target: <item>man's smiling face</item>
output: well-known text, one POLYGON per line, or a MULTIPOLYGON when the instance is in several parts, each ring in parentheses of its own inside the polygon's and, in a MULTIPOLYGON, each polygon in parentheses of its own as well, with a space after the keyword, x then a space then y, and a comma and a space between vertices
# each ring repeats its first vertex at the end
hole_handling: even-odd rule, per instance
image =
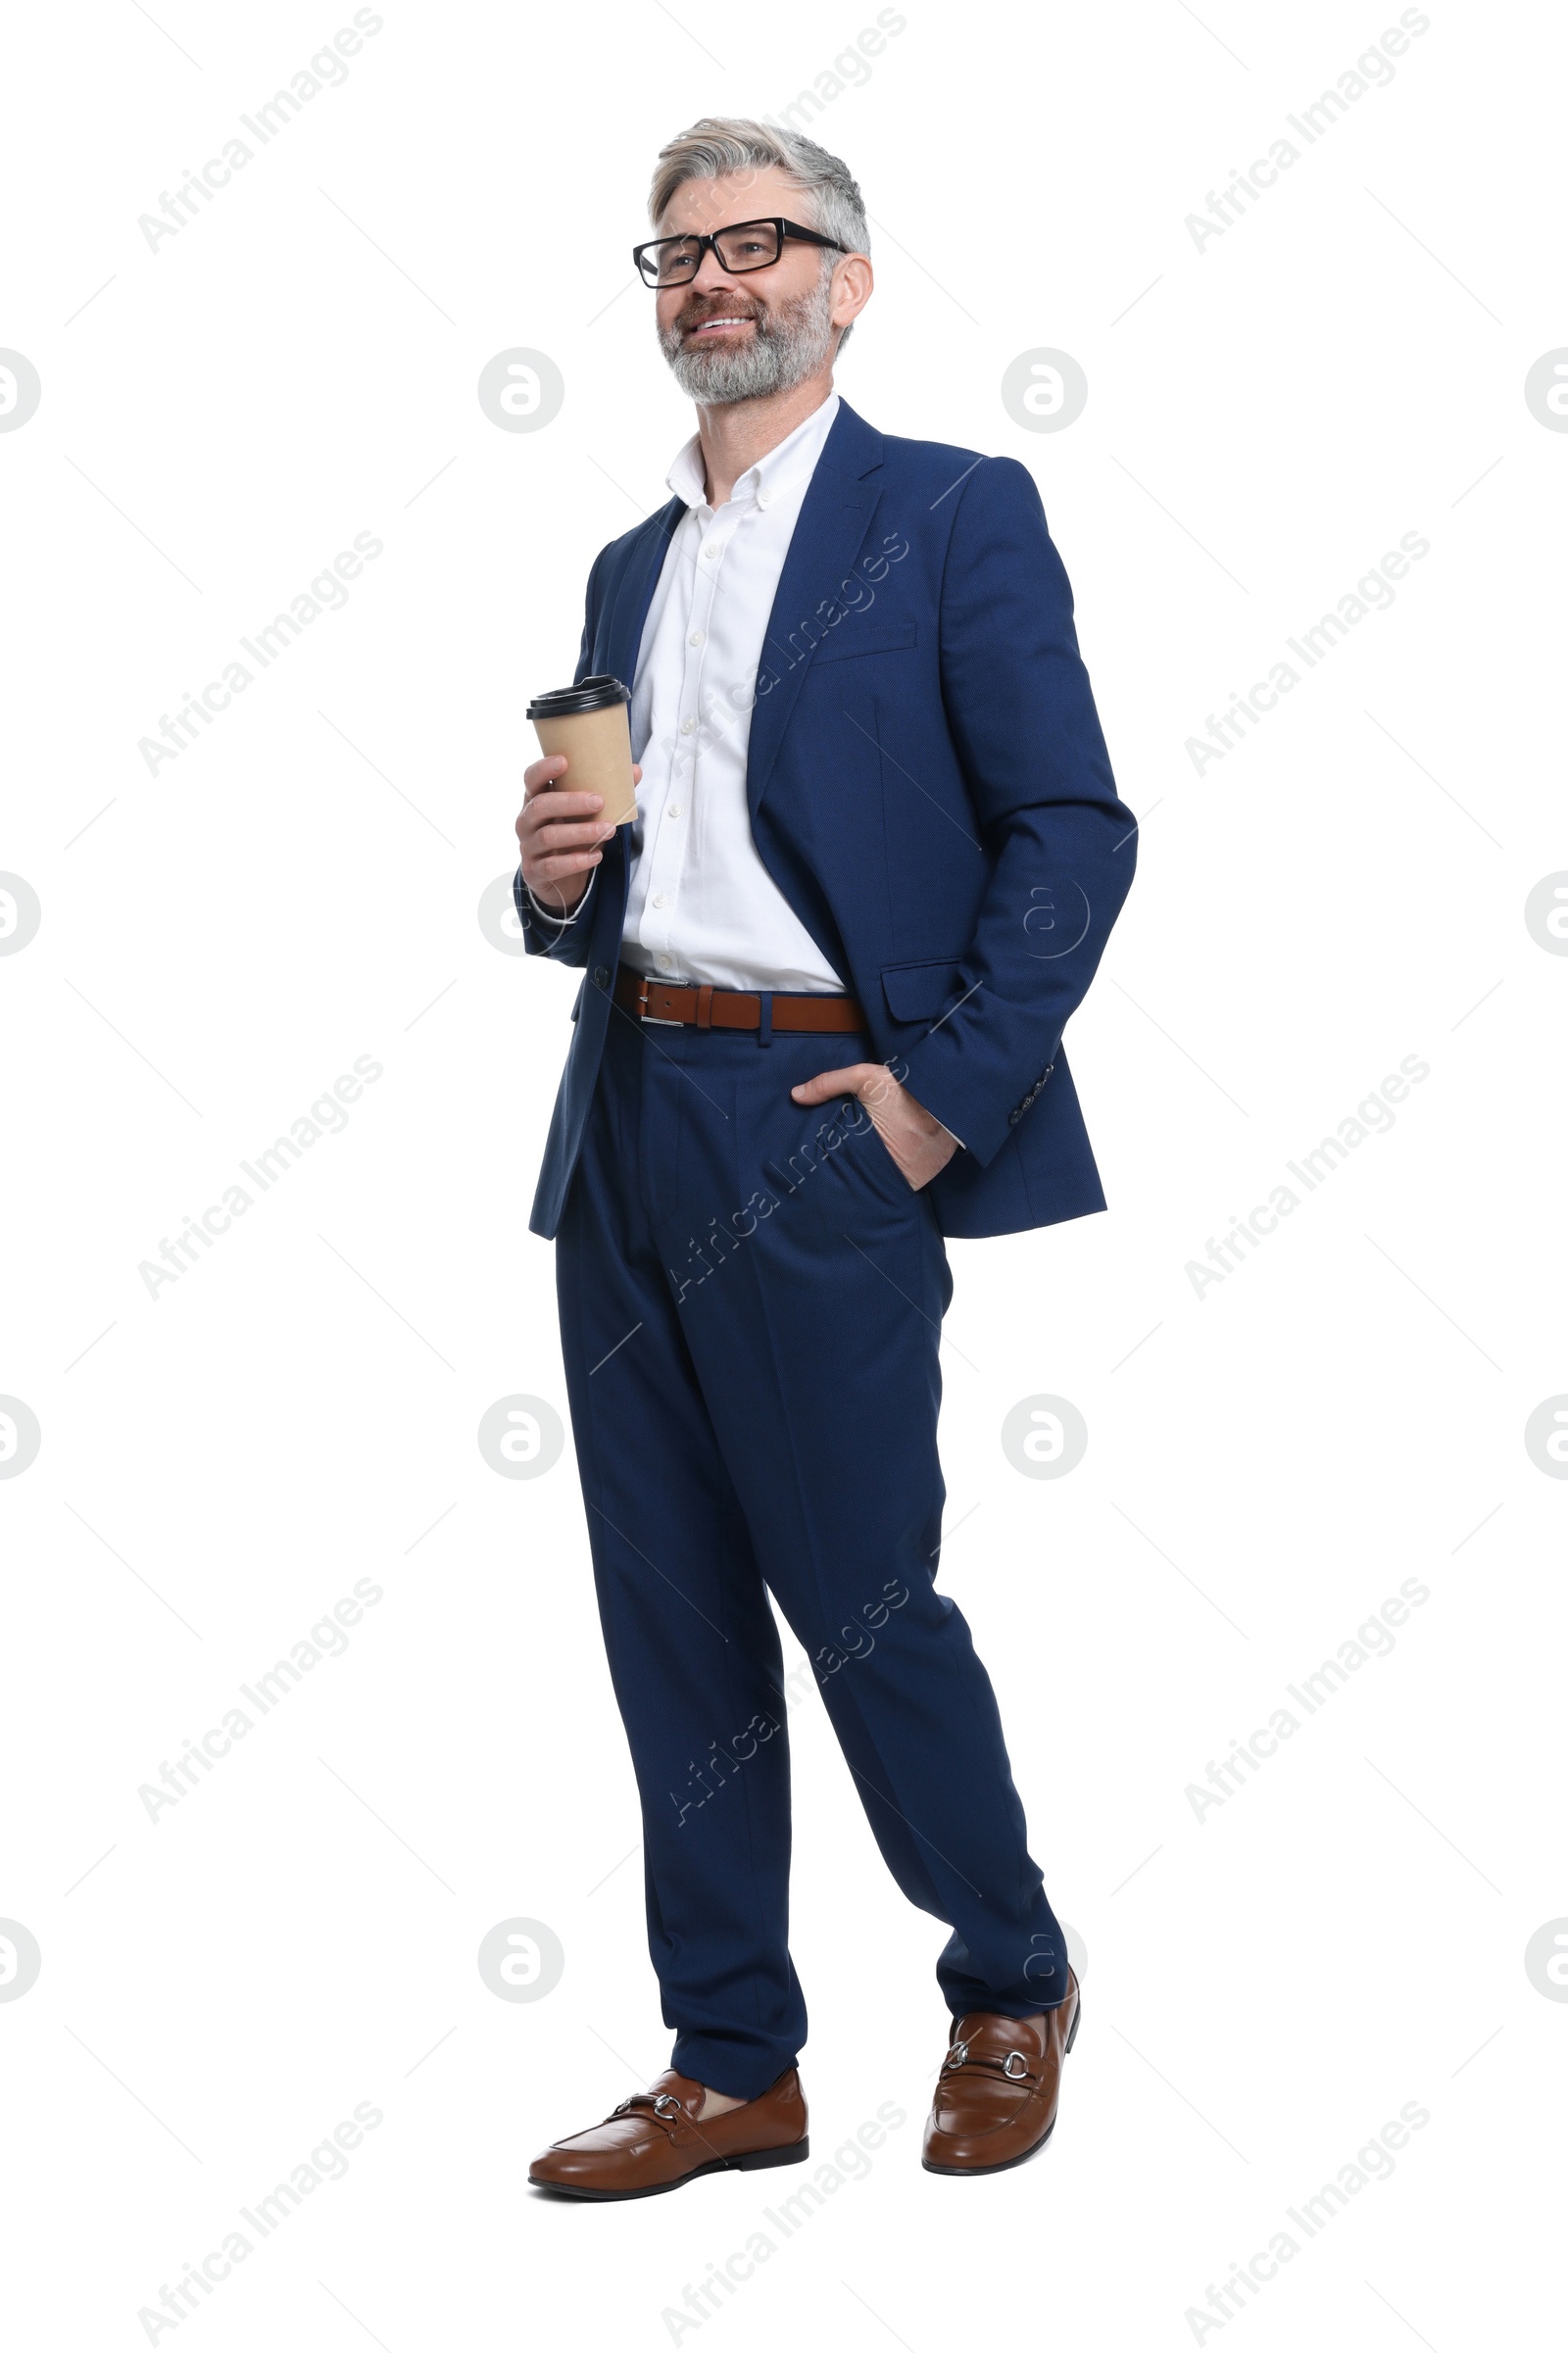
MULTIPOLYGON (((785 239, 778 261, 762 270, 729 275, 711 251, 705 252, 696 277, 683 285, 660 290, 656 298, 658 329, 669 357, 673 348, 702 364, 702 355, 756 342, 758 318, 789 313, 816 291, 823 275, 823 249, 785 239)), ((778 166, 682 183, 673 196, 658 230, 661 236, 706 233, 750 220, 781 217, 813 226, 811 202, 778 166)))
MULTIPOLYGON (((776 263, 731 273, 707 250, 694 278, 656 293, 656 320, 661 346, 680 389, 704 409, 770 398, 815 377, 828 389, 838 337, 870 296, 870 261, 797 239, 785 239, 776 263)), ((685 181, 674 193, 658 227, 660 236, 702 236, 758 220, 781 219, 814 228, 812 199, 778 166, 685 181)))

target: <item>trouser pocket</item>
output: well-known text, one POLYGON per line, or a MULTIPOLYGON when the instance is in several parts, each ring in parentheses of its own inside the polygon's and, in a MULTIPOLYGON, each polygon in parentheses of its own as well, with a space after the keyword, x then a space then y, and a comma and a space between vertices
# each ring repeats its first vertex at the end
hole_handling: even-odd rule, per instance
POLYGON ((791 1103, 792 1116, 760 1139, 761 1176, 774 1190, 780 1217, 815 1230, 846 1234, 886 1227, 890 1218, 918 1214, 919 1197, 897 1166, 866 1106, 858 1098, 845 1096, 803 1112, 791 1103))

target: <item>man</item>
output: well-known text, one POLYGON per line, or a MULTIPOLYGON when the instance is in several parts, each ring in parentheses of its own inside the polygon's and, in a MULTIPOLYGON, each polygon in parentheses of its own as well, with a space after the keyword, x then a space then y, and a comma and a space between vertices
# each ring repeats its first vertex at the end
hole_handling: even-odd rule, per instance
MULTIPOLYGON (((1089 983, 1134 870, 1134 821, 1117 798, 1072 624, 1070 593, 1030 474, 1017 462, 878 434, 833 391, 833 361, 873 289, 860 193, 844 166, 807 138, 750 122, 705 119, 661 152, 639 259, 664 354, 699 421, 669 474, 670 504, 602 552, 591 570, 578 673, 624 680, 640 789, 636 822, 616 832, 556 756, 527 767, 515 896, 529 949, 585 969, 531 1225, 555 1240, 564 1355, 604 1635, 641 1795, 650 1947, 675 2041, 670 2069, 598 2126, 552 2144, 529 2179, 588 2198, 650 2195, 719 2168, 785 2165, 808 2154, 797 2064, 807 2014, 786 1940, 790 1816, 782 1656, 769 1593, 806 1649, 880 1850, 906 1895, 953 1929, 937 1969, 952 2023, 923 2150, 930 2171, 972 2175, 1021 2162, 1050 2132, 1080 1993, 1027 1840, 992 1690, 960 1611, 934 1587, 944 1491, 937 1451, 939 1324, 953 1290, 942 1238, 1019 1231, 1104 1207, 1059 1036, 1089 983)), ((845 1977, 875 2034, 875 1991, 847 1952, 845 1977)))

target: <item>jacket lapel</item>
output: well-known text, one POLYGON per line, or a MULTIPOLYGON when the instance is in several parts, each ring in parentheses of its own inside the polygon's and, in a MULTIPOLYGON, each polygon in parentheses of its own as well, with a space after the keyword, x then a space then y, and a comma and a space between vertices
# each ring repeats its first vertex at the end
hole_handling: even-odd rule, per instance
POLYGON ((605 622, 602 661, 593 665, 632 686, 643 628, 672 534, 687 511, 679 497, 671 497, 667 505, 648 519, 617 582, 605 622))
POLYGON ((747 802, 754 822, 768 782, 788 718, 815 646, 825 631, 826 611, 834 604, 862 546, 877 500, 877 485, 870 479, 881 466, 882 437, 843 401, 807 491, 773 603, 759 668, 748 749, 747 802))
MULTIPOLYGON (((683 502, 673 495, 666 506, 648 520, 613 591, 602 637, 594 630, 594 644, 604 648, 579 675, 595 670, 618 677, 629 689, 633 687, 643 629, 673 533, 686 512, 683 502)), ((619 942, 629 891, 628 827, 621 827, 608 848, 601 873, 606 886, 600 895, 602 912, 597 940, 598 951, 618 961, 619 942)))

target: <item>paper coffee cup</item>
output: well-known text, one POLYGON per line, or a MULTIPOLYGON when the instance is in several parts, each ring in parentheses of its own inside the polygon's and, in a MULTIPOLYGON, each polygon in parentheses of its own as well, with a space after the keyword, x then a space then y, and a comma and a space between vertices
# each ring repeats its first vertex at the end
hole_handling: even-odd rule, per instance
POLYGON ((585 678, 573 686, 541 694, 528 705, 525 716, 533 723, 542 750, 547 756, 564 755, 569 762, 566 774, 555 781, 564 791, 600 793, 604 798, 603 820, 619 826, 637 816, 628 722, 629 689, 616 678, 602 675, 585 678))

